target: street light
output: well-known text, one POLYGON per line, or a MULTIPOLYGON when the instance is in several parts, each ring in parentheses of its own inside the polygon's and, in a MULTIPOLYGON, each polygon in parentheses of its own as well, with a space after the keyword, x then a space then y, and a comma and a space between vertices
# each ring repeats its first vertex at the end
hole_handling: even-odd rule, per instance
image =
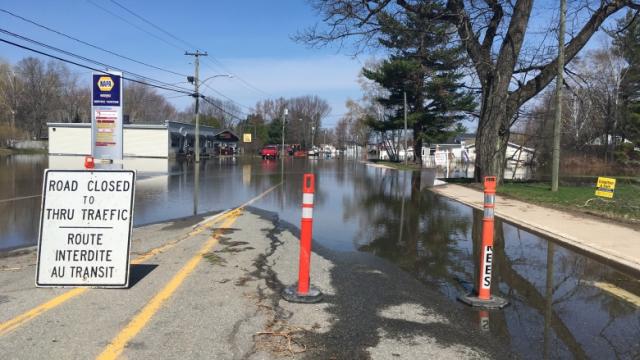
POLYGON ((233 75, 223 74, 218 74, 209 77, 202 81, 201 82, 202 85, 209 80, 214 78, 221 77, 233 78, 234 77, 233 75))
POLYGON ((199 91, 199 87, 202 83, 203 86, 209 80, 218 77, 233 77, 232 75, 222 74, 215 75, 211 76, 200 82, 197 75, 198 73, 198 62, 196 62, 196 76, 187 76, 187 81, 194 84, 195 92, 193 95, 195 98, 196 103, 195 104, 195 162, 199 163, 200 159, 200 152, 199 129, 199 102, 201 95, 199 91))

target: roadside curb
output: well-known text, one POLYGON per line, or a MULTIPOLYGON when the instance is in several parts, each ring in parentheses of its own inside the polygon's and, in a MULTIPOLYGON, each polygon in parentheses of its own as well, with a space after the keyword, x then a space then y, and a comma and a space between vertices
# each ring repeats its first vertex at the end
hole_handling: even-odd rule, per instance
MULTIPOLYGON (((624 272, 631 273, 635 276, 640 275, 640 258, 636 261, 629 259, 622 258, 617 254, 611 253, 606 250, 583 242, 567 234, 560 233, 549 230, 515 217, 507 215, 497 209, 495 216, 511 224, 519 226, 532 232, 569 248, 580 253, 592 255, 600 261, 624 272)), ((475 203, 464 200, 442 192, 436 187, 428 189, 436 194, 450 199, 478 210, 482 210, 482 206, 475 203)), ((479 194, 480 199, 482 196, 482 192, 474 189, 471 189, 479 194)), ((445 188, 449 185, 443 187, 445 188)))

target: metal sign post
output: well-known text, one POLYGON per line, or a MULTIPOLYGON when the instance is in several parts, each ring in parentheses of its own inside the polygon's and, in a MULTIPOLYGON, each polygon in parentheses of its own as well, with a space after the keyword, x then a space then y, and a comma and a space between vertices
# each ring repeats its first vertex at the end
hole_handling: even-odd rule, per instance
POLYGON ((122 160, 123 156, 123 97, 122 72, 109 72, 107 73, 93 73, 92 78, 92 137, 91 141, 92 145, 92 156, 98 160, 122 160))
POLYGON ((100 170, 90 171, 58 170, 46 170, 44 176, 36 278, 36 287, 49 287, 87 286, 96 287, 127 287, 129 279, 129 253, 133 215, 135 171, 100 170))

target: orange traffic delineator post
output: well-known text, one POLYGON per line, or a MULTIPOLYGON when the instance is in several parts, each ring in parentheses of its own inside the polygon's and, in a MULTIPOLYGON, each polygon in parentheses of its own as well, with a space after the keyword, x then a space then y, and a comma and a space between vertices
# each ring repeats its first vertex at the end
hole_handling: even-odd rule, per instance
POLYGON ((461 296, 457 299, 467 304, 476 307, 481 307, 495 309, 503 308, 508 305, 508 301, 500 297, 491 294, 491 285, 493 265, 494 216, 495 210, 495 202, 496 184, 497 180, 495 176, 489 176, 484 178, 484 213, 482 227, 482 239, 479 278, 478 279, 475 293, 461 296))
POLYGON ((315 178, 313 174, 305 174, 303 180, 303 193, 302 214, 300 238, 299 272, 298 283, 288 287, 283 290, 282 295, 284 299, 291 302, 304 303, 315 303, 322 300, 322 294, 320 290, 310 285, 310 265, 311 253, 313 214, 313 204, 315 188, 315 178))
POLYGON ((84 165, 85 168, 88 169, 94 169, 95 167, 95 162, 93 157, 91 156, 85 156, 84 165))

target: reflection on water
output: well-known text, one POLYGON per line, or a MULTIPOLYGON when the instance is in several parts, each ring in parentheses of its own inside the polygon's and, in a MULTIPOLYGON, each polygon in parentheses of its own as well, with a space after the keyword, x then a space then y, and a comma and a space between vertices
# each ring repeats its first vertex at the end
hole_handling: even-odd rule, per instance
MULTIPOLYGON (((508 341, 512 348, 524 358, 638 358, 640 354, 640 311, 637 304, 621 300, 610 292, 602 291, 598 284, 604 284, 640 295, 640 282, 599 263, 535 236, 509 224, 497 220, 494 253, 494 286, 511 301, 511 306, 495 312, 477 311, 478 326, 508 341)), ((428 192, 418 192, 420 177, 399 173, 387 175, 385 180, 377 182, 375 191, 354 193, 355 208, 369 209, 362 216, 369 219, 370 237, 359 248, 390 260, 454 301, 461 292, 472 288, 478 266, 481 238, 482 213, 428 192), (401 186, 408 181, 410 186, 401 186)))
MULTIPOLYGON (((477 326, 502 339, 522 358, 640 358, 640 311, 637 306, 616 296, 616 288, 639 296, 640 282, 595 261, 556 245, 509 224, 497 221, 494 255, 494 289, 509 299, 511 306, 499 311, 476 311, 457 302, 455 297, 473 287, 479 256, 482 213, 422 189, 434 178, 432 173, 409 173, 367 166, 353 161, 285 159, 283 171, 281 162, 227 158, 216 158, 200 162, 195 178, 194 164, 157 158, 146 163, 141 159, 136 190, 135 221, 137 225, 237 206, 284 179, 284 185, 253 205, 279 214, 284 220, 297 225, 300 221, 301 186, 302 174, 311 171, 316 173, 316 191, 314 217, 314 240, 337 252, 365 251, 393 262, 428 286, 440 292, 450 299, 452 305, 469 314, 473 321, 469 326, 477 326)), ((49 159, 45 156, 14 156, 0 159, 0 249, 36 242, 40 198, 34 197, 11 201, 1 200, 40 194, 43 169, 50 163, 59 166, 78 166, 70 159, 49 159)))
POLYGON ((6 157, 0 157, 0 250, 30 244, 34 244, 36 240, 41 200, 40 196, 42 185, 43 168, 47 161, 47 155, 15 155, 6 157), (21 198, 17 201, 4 201, 13 198, 21 198))

